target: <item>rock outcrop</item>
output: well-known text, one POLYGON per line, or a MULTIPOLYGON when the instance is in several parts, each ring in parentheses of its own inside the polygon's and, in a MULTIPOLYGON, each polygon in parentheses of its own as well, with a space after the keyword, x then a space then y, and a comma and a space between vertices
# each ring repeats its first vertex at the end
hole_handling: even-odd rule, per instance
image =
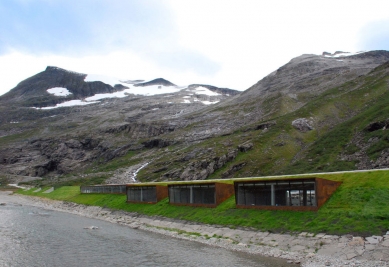
POLYGON ((190 163, 183 171, 180 176, 180 180, 203 180, 207 178, 211 174, 222 167, 228 162, 234 160, 237 155, 238 151, 237 149, 234 149, 223 155, 222 156, 207 160, 195 161, 190 163))
POLYGON ((313 123, 312 119, 308 120, 310 119, 303 118, 299 118, 297 119, 292 121, 292 126, 301 132, 305 132, 310 131, 314 129, 313 124, 313 123))

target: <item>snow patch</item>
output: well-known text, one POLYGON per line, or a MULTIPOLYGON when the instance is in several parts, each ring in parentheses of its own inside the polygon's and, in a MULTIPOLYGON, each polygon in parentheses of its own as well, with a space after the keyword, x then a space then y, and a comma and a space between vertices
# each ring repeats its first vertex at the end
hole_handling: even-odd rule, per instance
POLYGON ((180 87, 176 86, 170 86, 156 85, 153 85, 149 86, 135 86, 130 88, 128 92, 132 94, 138 95, 142 95, 146 96, 162 94, 166 94, 178 92, 182 90, 180 87))
MULTIPOLYGON (((110 98, 123 98, 128 96, 132 94, 137 95, 149 96, 163 94, 173 94, 182 90, 187 89, 187 86, 165 86, 161 85, 141 86, 133 86, 135 84, 143 82, 143 80, 127 80, 119 79, 115 77, 106 76, 102 75, 88 74, 85 78, 85 82, 89 82, 100 81, 113 87, 118 84, 119 84, 128 88, 126 89, 112 93, 108 93, 96 94, 92 96, 88 97, 83 100, 73 100, 62 103, 55 106, 39 108, 37 107, 32 107, 35 109, 52 109, 62 107, 66 107, 86 105, 92 104, 99 103, 99 100, 110 98)), ((53 94, 57 96, 66 96, 72 94, 65 88, 60 87, 56 87, 47 90, 48 93, 53 94)), ((207 89, 208 88, 200 87, 195 89, 196 93, 210 95, 218 95, 207 89)), ((168 95, 164 97, 170 97, 174 95, 168 95)), ((190 101, 186 101, 183 103, 190 103, 190 101)))
POLYGON ((208 105, 215 104, 219 102, 221 101, 212 101, 214 102, 210 101, 201 101, 203 104, 208 105))
POLYGON ((222 95, 221 94, 214 92, 205 87, 201 86, 195 88, 190 90, 191 91, 195 93, 196 94, 212 96, 222 95))
MULTIPOLYGON (((145 95, 145 96, 161 94, 174 93, 186 88, 188 86, 165 86, 161 85, 141 86, 132 86, 135 84, 143 82, 143 80, 127 81, 125 79, 121 79, 114 77, 107 76, 101 75, 88 74, 85 79, 85 82, 100 81, 107 84, 111 85, 113 88, 117 84, 130 88, 122 91, 121 92, 138 95, 145 95)), ((104 94, 108 97, 123 97, 127 95, 112 96, 108 96, 110 94, 104 94)), ((103 98, 98 98, 101 99, 103 98)))
POLYGON ((86 102, 79 100, 70 100, 72 101, 67 101, 63 103, 57 104, 56 106, 46 107, 39 108, 37 107, 33 107, 34 109, 45 110, 58 108, 63 107, 68 107, 75 106, 86 105, 98 103, 100 102, 96 101, 90 102, 86 102))
POLYGON ((364 53, 367 51, 360 51, 358 52, 352 52, 354 53, 348 52, 343 52, 330 55, 324 55, 324 57, 332 58, 345 57, 351 56, 364 53))
POLYGON ((122 98, 128 96, 127 89, 125 90, 112 93, 96 94, 93 96, 85 98, 85 101, 94 101, 103 99, 108 98, 122 98))
POLYGON ((180 102, 183 103, 187 103, 188 104, 192 102, 190 100, 184 99, 184 102, 180 102))
POLYGON ((88 74, 84 80, 85 82, 89 82, 100 81, 106 84, 108 84, 112 86, 113 88, 116 84, 120 84, 128 87, 128 84, 115 77, 105 76, 104 75, 88 74))
POLYGON ((50 94, 57 96, 67 96, 71 94, 72 94, 67 88, 59 87, 56 87, 52 88, 45 90, 50 94))

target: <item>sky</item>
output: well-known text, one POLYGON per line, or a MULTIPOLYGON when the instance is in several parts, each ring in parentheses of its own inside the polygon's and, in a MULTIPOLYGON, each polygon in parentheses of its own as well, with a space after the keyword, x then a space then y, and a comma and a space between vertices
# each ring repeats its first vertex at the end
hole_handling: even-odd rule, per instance
POLYGON ((4 94, 26 78, 45 70, 46 66, 55 66, 82 73, 111 76, 121 79, 140 79, 149 80, 162 77, 178 85, 198 83, 240 90, 245 90, 295 57, 305 54, 321 54, 325 51, 329 52, 342 51, 389 50, 389 0, 354 1, 338 0, 315 1, 309 0, 147 0, 6 0, 0 2, 0 95, 4 94))

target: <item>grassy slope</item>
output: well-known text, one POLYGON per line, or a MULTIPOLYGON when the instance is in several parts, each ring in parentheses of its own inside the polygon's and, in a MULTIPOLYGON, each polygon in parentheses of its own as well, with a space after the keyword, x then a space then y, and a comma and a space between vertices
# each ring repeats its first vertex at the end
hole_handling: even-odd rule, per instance
MULTIPOLYGON (((222 177, 225 172, 237 165, 244 163, 243 168, 233 173, 234 177, 241 177, 267 175, 319 172, 327 171, 356 170, 355 161, 339 161, 339 155, 348 149, 350 153, 359 151, 356 146, 347 146, 357 131, 365 134, 366 142, 370 137, 377 136, 381 140, 366 152, 372 159, 376 159, 382 150, 389 147, 389 143, 386 131, 367 133, 362 130, 370 123, 386 119, 389 112, 389 93, 387 87, 389 78, 386 67, 374 71, 368 75, 359 77, 338 87, 332 88, 317 96, 310 96, 310 101, 304 106, 293 112, 287 112, 290 102, 295 100, 283 98, 283 102, 278 100, 280 96, 268 99, 263 104, 269 108, 275 110, 269 120, 277 123, 266 130, 249 130, 264 122, 256 122, 229 135, 216 137, 208 139, 175 153, 174 147, 169 147, 169 151, 144 169, 138 175, 138 179, 142 181, 151 181, 160 179, 161 174, 171 170, 184 168, 190 164, 181 160, 184 155, 197 148, 212 148, 218 157, 248 140, 254 144, 253 149, 247 152, 239 152, 237 157, 209 176, 209 179, 216 179, 222 177), (313 118, 315 130, 304 133, 300 132, 292 127, 291 122, 298 118, 313 118), (161 173, 155 171, 157 166, 169 168, 161 173)), ((205 153, 201 156, 197 155, 192 161, 208 160, 213 157, 205 153)), ((304 99, 306 92, 297 98, 304 99)), ((256 104, 246 104, 252 108, 256 104)), ((245 105, 238 108, 244 109, 245 105)))
POLYGON ((363 132, 366 142, 372 137, 378 137, 380 141, 367 150, 367 154, 373 160, 377 158, 383 149, 389 148, 389 131, 378 131, 370 133, 363 130, 369 123, 387 119, 389 112, 389 93, 387 85, 389 78, 386 69, 379 69, 366 76, 360 77, 339 87, 333 88, 316 97, 301 108, 295 111, 272 119, 278 123, 266 131, 258 130, 226 137, 224 139, 241 139, 243 135, 254 143, 254 149, 245 153, 240 153, 234 162, 228 163, 209 178, 217 178, 225 171, 234 165, 243 162, 247 164, 239 171, 233 174, 237 177, 282 174, 304 173, 329 171, 350 170, 356 169, 355 161, 340 161, 339 156, 347 147, 350 141, 357 132, 363 132), (313 118, 315 130, 304 133, 299 132, 291 126, 292 121, 298 118, 313 118))
POLYGON ((55 190, 51 193, 45 194, 43 190, 33 194, 34 189, 27 191, 19 190, 18 193, 74 202, 82 204, 99 206, 135 212, 148 215, 156 215, 205 223, 223 225, 234 227, 252 227, 263 231, 296 233, 306 231, 316 233, 323 232, 331 234, 344 234, 349 233, 359 235, 381 234, 389 230, 389 171, 374 171, 370 172, 319 175, 319 177, 343 182, 336 192, 324 206, 317 212, 268 211, 243 209, 236 209, 234 196, 215 208, 211 208, 176 206, 168 205, 168 198, 156 204, 131 204, 125 203, 127 197, 123 195, 96 194, 84 195, 79 194, 79 187, 73 186, 65 186, 55 190))

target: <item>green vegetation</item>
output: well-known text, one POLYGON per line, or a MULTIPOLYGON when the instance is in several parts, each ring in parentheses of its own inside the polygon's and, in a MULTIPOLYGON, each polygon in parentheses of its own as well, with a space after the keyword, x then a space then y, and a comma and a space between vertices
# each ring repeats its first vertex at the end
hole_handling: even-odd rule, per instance
MULTIPOLYGON (((277 125, 273 126, 266 132, 257 131, 258 135, 253 137, 254 149, 237 158, 241 161, 245 156, 247 164, 239 171, 233 174, 237 177, 260 175, 287 174, 347 170, 355 170, 357 161, 346 161, 340 160, 342 153, 349 155, 360 150, 352 141, 357 134, 362 135, 366 144, 373 137, 379 140, 370 143, 366 153, 374 161, 380 156, 383 149, 389 148, 388 130, 380 130, 369 133, 365 129, 371 122, 382 121, 386 119, 389 112, 389 93, 387 89, 387 77, 362 77, 338 87, 328 90, 294 112, 275 118, 277 125), (310 118, 314 118, 314 130, 302 133, 291 127, 291 122, 297 118, 310 118)), ((213 174, 212 178, 218 177, 213 174)))
POLYGON ((122 157, 116 158, 106 163, 96 163, 93 167, 86 171, 86 173, 91 173, 93 168, 93 172, 102 172, 113 171, 119 168, 126 167, 139 163, 142 159, 133 159, 131 158, 135 155, 135 151, 129 151, 127 154, 122 157))
POLYGON ((389 148, 389 131, 380 129, 366 134, 366 138, 368 142, 369 139, 376 139, 377 141, 367 149, 367 153, 371 159, 376 160, 380 155, 382 151, 383 150, 389 148))
MULTIPOLYGON (((228 199, 216 208, 177 206, 169 205, 168 198, 156 204, 127 204, 125 195, 101 194, 79 194, 79 187, 73 186, 63 186, 50 193, 43 193, 45 189, 35 193, 33 189, 27 191, 19 190, 18 193, 74 202, 81 204, 98 206, 150 215, 155 215, 210 224, 226 225, 233 228, 238 226, 255 228, 263 231, 295 233, 308 231, 314 233, 324 232, 331 234, 350 234, 364 235, 381 234, 389 230, 389 171, 373 171, 369 172, 352 172, 337 174, 328 174, 318 175, 318 177, 336 181, 342 181, 343 183, 324 206, 317 212, 269 211, 250 209, 236 209, 234 196, 228 199)), ((233 180, 222 180, 229 183, 233 180)))
POLYGON ((1 137, 0 140, 0 144, 1 146, 5 145, 4 146, 14 142, 17 141, 23 140, 24 141, 36 135, 38 131, 36 130, 30 130, 24 132, 10 135, 1 137))
POLYGON ((66 180, 65 178, 63 181, 56 182, 55 185, 56 188, 63 186, 90 185, 100 184, 104 184, 106 179, 110 178, 109 177, 109 174, 105 173, 100 173, 102 174, 95 174, 83 177, 82 178, 70 179, 66 180))

